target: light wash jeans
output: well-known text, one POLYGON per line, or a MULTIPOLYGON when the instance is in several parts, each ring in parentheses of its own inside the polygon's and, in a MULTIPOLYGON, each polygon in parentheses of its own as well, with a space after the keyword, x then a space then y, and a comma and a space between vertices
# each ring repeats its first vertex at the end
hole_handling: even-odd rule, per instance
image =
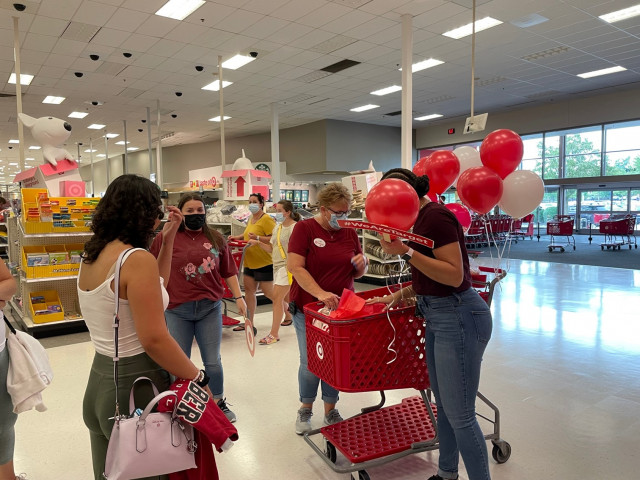
POLYGON ((305 317, 303 312, 298 311, 293 317, 293 322, 297 337, 300 356, 300 363, 298 375, 300 402, 304 404, 310 404, 314 402, 316 398, 318 390, 318 386, 321 382, 322 400, 326 403, 333 404, 337 403, 339 396, 338 390, 321 380, 315 375, 308 370, 307 355, 307 346, 305 317))
POLYGON ((439 466, 438 475, 445 479, 457 479, 460 454, 462 457, 470 480, 490 480, 486 442, 476 418, 475 403, 479 383, 482 357, 492 331, 492 317, 487 304, 472 287, 467 291, 444 297, 418 296, 418 307, 426 320, 426 358, 431 384, 438 410, 437 423, 439 438, 439 466))
POLYGON ((194 335, 199 348, 206 372, 210 378, 208 385, 215 399, 223 398, 224 388, 224 377, 220 351, 222 335, 222 308, 221 301, 213 301, 209 299, 203 299, 184 303, 175 308, 165 310, 165 316, 169 331, 186 355, 190 358, 194 335))

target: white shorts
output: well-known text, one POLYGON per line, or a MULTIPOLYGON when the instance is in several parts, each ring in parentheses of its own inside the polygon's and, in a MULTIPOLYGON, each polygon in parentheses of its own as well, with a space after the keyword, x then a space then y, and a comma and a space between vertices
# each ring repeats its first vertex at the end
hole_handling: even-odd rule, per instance
POLYGON ((274 273, 274 285, 284 286, 288 286, 290 285, 288 279, 287 271, 286 267, 281 267, 276 271, 274 273))

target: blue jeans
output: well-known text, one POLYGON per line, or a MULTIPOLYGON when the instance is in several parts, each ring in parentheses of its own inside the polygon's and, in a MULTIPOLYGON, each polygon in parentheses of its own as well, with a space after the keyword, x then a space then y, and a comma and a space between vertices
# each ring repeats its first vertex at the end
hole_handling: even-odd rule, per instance
POLYGON ((338 402, 339 393, 336 389, 320 379, 308 370, 307 355, 307 346, 305 317, 303 312, 298 311, 293 317, 293 322, 297 337, 300 356, 300 363, 298 375, 300 402, 304 404, 312 404, 315 400, 317 395, 319 382, 321 383, 322 399, 325 403, 334 404, 338 402))
POLYGON ((459 455, 463 458, 470 480, 490 480, 486 442, 476 418, 475 403, 479 382, 482 357, 492 331, 492 318, 487 303, 471 288, 467 291, 444 297, 418 296, 418 307, 426 320, 426 358, 432 390, 438 407, 437 420, 439 439, 439 466, 438 475, 445 479, 457 479, 459 455))
POLYGON ((223 398, 223 388, 224 378, 220 352, 222 336, 222 308, 221 301, 213 301, 208 298, 181 304, 175 308, 166 310, 165 315, 168 328, 170 333, 188 357, 190 358, 194 335, 204 363, 204 368, 210 379, 208 385, 215 399, 223 398))

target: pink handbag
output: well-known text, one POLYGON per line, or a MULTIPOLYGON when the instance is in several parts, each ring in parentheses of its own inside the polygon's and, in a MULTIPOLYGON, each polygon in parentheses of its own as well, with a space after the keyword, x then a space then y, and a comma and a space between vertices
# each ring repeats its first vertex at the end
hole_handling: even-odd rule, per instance
POLYGON ((115 339, 114 378, 116 389, 115 421, 109 441, 103 477, 109 480, 128 480, 166 474, 193 468, 196 468, 195 453, 197 447, 192 426, 181 421, 176 415, 177 395, 172 391, 158 393, 157 388, 152 383, 155 396, 147 405, 139 416, 135 416, 134 391, 135 383, 141 380, 150 380, 145 377, 138 378, 132 386, 129 401, 129 415, 120 415, 118 399, 118 337, 119 275, 123 257, 130 249, 119 255, 115 278, 115 308, 114 321, 115 339), (176 398, 173 412, 151 413, 156 404, 162 399, 171 396, 176 398))

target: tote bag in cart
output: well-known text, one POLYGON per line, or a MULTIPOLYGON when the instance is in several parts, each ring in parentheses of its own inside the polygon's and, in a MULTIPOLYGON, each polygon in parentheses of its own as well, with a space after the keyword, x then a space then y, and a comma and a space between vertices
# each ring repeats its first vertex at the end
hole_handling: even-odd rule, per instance
POLYGON ((133 390, 139 380, 150 380, 145 377, 137 379, 131 389, 129 403, 129 415, 120 415, 118 399, 118 336, 119 320, 118 316, 119 300, 119 279, 120 269, 125 255, 134 249, 129 249, 119 255, 114 281, 115 304, 114 323, 115 351, 114 359, 114 379, 116 390, 115 420, 108 446, 103 477, 109 480, 128 480, 166 474, 189 469, 196 468, 195 457, 196 445, 192 426, 184 423, 177 417, 176 412, 178 402, 176 393, 172 391, 157 393, 157 387, 153 386, 155 396, 147 405, 139 417, 134 415, 135 408, 133 390), (151 411, 160 400, 170 396, 175 397, 173 411, 161 413, 151 411))

